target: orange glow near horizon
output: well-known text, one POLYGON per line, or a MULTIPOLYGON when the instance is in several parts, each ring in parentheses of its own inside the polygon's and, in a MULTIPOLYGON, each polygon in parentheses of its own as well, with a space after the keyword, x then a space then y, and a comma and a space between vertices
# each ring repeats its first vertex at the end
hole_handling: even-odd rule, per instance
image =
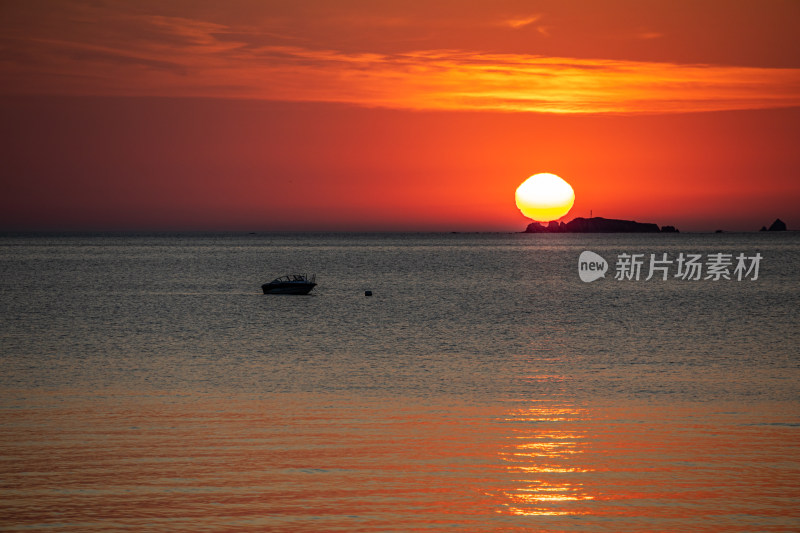
POLYGON ((575 196, 573 189, 563 178, 551 173, 539 173, 530 177, 517 188, 515 195, 516 205, 525 216, 536 221, 543 222, 556 220, 567 214, 574 204, 575 196))

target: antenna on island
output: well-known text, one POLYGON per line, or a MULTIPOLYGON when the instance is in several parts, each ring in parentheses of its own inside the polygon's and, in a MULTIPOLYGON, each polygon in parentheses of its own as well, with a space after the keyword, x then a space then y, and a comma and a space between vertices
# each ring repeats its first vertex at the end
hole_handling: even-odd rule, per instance
POLYGON ((590 210, 590 218, 593 218, 592 214, 592 210, 590 210))

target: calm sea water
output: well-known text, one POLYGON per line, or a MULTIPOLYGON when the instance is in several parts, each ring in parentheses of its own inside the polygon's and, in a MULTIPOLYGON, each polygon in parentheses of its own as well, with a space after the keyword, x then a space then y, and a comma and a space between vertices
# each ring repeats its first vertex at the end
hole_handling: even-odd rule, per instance
POLYGON ((799 531, 800 523, 800 233, 777 234, 579 235, 476 234, 396 235, 101 235, 3 236, 0 242, 0 529, 11 531, 275 531, 298 532, 473 531, 799 531), (650 253, 676 260, 680 253, 762 255, 757 279, 684 280, 671 276, 646 280, 650 253), (264 296, 259 284, 288 272, 316 272, 319 285, 310 296, 264 296), (586 284, 578 277, 578 256, 586 249, 602 255, 610 265, 605 278, 586 284), (645 253, 641 280, 614 280, 616 262, 622 253, 645 253))

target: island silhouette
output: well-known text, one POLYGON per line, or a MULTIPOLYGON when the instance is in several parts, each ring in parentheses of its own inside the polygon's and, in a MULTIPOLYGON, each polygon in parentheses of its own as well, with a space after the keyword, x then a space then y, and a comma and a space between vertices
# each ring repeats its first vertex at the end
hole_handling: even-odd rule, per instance
MULTIPOLYGON (((588 218, 578 217, 568 222, 551 221, 545 225, 540 222, 531 222, 523 233, 679 233, 678 229, 671 225, 659 226, 654 223, 642 223, 630 220, 614 219, 609 219, 601 217, 594 217, 588 218)), ((759 231, 787 231, 787 225, 779 217, 769 227, 763 226, 759 231)), ((715 232, 722 233, 722 229, 715 232)))
POLYGON ((530 223, 524 232, 529 233, 660 233, 676 233, 680 231, 671 225, 659 227, 656 223, 642 223, 630 220, 610 219, 599 217, 588 218, 578 217, 566 223, 554 221, 549 222, 546 226, 539 222, 530 223))
POLYGON ((787 225, 779 217, 769 227, 763 226, 759 231, 787 231, 787 225))

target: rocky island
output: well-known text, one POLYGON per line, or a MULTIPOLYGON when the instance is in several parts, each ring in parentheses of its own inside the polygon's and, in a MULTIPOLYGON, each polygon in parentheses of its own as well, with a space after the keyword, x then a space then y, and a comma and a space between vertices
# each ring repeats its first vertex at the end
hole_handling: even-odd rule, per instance
POLYGON ((653 223, 642 223, 628 220, 608 219, 601 217, 584 218, 578 217, 566 223, 562 222, 552 221, 546 226, 538 222, 533 222, 527 226, 525 233, 656 233, 660 232, 667 233, 680 232, 673 226, 659 226, 653 223))
POLYGON ((763 226, 760 231, 787 231, 787 225, 778 217, 772 224, 769 228, 763 226))

